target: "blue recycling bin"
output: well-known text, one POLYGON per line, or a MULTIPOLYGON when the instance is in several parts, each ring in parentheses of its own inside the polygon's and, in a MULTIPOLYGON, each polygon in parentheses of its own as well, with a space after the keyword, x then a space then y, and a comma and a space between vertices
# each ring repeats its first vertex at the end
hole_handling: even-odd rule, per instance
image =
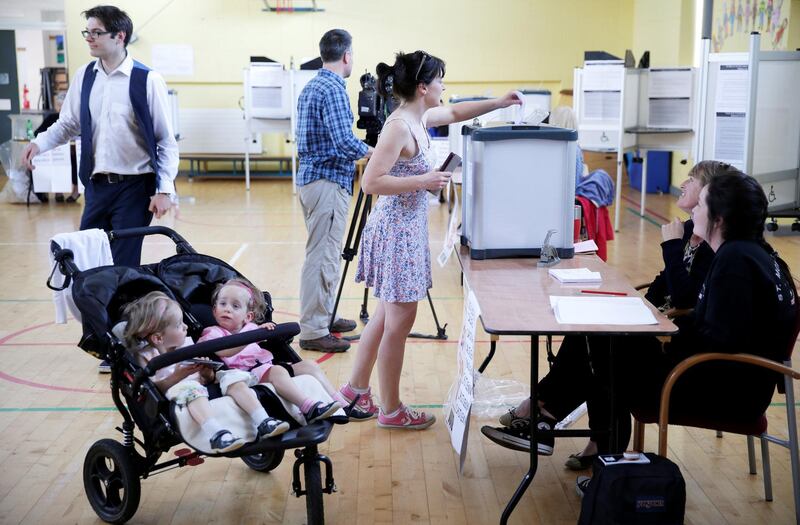
MULTIPOLYGON (((646 193, 668 193, 670 190, 671 174, 671 152, 667 151, 658 151, 652 150, 647 152, 647 166, 648 168, 646 193)), ((635 189, 641 191, 642 183, 642 163, 633 161, 634 153, 625 153, 625 159, 626 165, 630 179, 630 185, 635 189)))

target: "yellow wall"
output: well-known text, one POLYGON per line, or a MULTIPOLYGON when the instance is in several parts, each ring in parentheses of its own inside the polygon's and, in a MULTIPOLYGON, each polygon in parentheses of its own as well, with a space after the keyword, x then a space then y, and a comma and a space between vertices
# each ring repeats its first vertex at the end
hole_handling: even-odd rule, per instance
MULTIPOLYGON (((319 37, 333 26, 347 29, 354 37, 355 69, 347 87, 354 104, 359 89, 358 76, 367 69, 373 71, 378 61, 391 61, 396 50, 412 51, 421 48, 447 61, 446 95, 500 94, 511 88, 529 87, 551 89, 556 103, 559 89, 572 86, 573 68, 582 63, 584 49, 602 49, 621 56, 630 47, 634 0, 490 0, 408 0, 402 3, 379 0, 320 0, 321 13, 280 14, 263 12, 261 0, 176 0, 139 31, 136 28, 158 11, 166 2, 121 0, 115 3, 131 15, 140 40, 130 46, 131 55, 148 64, 152 44, 189 44, 194 48, 195 74, 192 78, 167 77, 169 86, 178 90, 180 105, 185 108, 234 108, 242 94, 242 71, 251 55, 266 55, 287 65, 291 59, 317 57, 319 37)), ((69 64, 71 72, 91 59, 78 33, 86 25, 79 12, 96 4, 97 0, 66 0, 65 5, 69 39, 69 64)), ((280 140, 265 135, 265 146, 274 152, 280 140)))
POLYGON ((632 47, 637 63, 644 51, 650 50, 650 65, 656 67, 671 67, 692 64, 694 45, 694 0, 636 0, 635 3, 632 38, 632 47))
POLYGON ((788 33, 787 50, 793 50, 800 49, 800 0, 791 0, 791 19, 788 28, 789 35, 788 33))
MULTIPOLYGON (((328 29, 339 26, 350 31, 354 38, 355 68, 347 87, 354 106, 359 88, 358 76, 368 69, 372 71, 379 61, 391 61, 396 50, 412 51, 421 48, 447 61, 446 95, 497 95, 513 88, 542 88, 552 90, 554 106, 562 101, 559 90, 572 87, 573 68, 582 64, 584 50, 604 50, 621 57, 629 47, 638 59, 644 50, 651 50, 651 65, 673 66, 691 64, 694 45, 694 0, 410 0, 400 3, 383 0, 318 0, 325 12, 284 14, 262 12, 263 3, 258 0, 176 0, 143 26, 167 2, 121 0, 115 3, 131 15, 139 40, 128 48, 133 56, 145 63, 151 62, 152 44, 189 44, 194 48, 194 77, 166 77, 169 86, 178 90, 181 108, 234 108, 242 95, 242 71, 251 55, 266 55, 287 65, 293 56, 296 60, 317 56, 319 37, 328 29)), ((86 26, 80 12, 97 4, 96 0, 65 0, 69 61, 71 73, 91 58, 78 33, 86 26)), ((264 135, 265 149, 274 154, 283 154, 283 141, 276 135, 264 135)), ((311 3, 296 0, 296 5, 311 3)))

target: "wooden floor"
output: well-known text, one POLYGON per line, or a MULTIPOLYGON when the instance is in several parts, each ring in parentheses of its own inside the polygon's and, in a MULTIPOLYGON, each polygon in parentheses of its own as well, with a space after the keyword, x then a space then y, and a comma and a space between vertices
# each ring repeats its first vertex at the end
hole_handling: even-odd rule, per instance
MULTIPOLYGON (((0 301, 0 524, 99 523, 82 490, 82 463, 88 447, 99 438, 120 438, 114 427, 121 422, 108 394, 108 377, 96 373, 97 361, 75 347, 81 333, 78 324, 54 325, 50 293, 46 288, 48 238, 57 233, 77 229, 81 205, 55 204, 34 206, 0 204, 0 264, 3 275, 0 301)), ((339 426, 320 450, 332 458, 338 493, 324 497, 327 523, 449 523, 494 524, 527 467, 527 456, 494 446, 477 432, 486 421, 474 419, 464 471, 459 474, 440 408, 454 377, 462 301, 457 261, 451 260, 445 269, 434 268, 432 295, 440 321, 448 324, 446 342, 409 341, 401 390, 405 402, 437 413, 441 421, 422 433, 377 429, 374 421, 339 426)), ((288 181, 255 181, 248 195, 242 181, 181 180, 178 184, 181 197, 180 217, 159 221, 179 231, 199 251, 224 259, 273 295, 278 321, 297 320, 299 275, 306 233, 300 208, 288 181)), ((271 475, 251 471, 240 460, 212 459, 200 466, 173 470, 143 481, 141 504, 131 523, 304 523, 305 503, 290 494, 292 455, 288 455, 271 475)), ((745 438, 731 435, 718 439, 713 432, 673 427, 670 436, 670 457, 679 463, 687 483, 687 524, 776 524, 794 521, 788 453, 776 446, 771 447, 775 501, 764 502, 761 477, 747 474, 745 438)), ((678 212, 672 197, 650 197, 647 217, 638 216, 638 192, 625 197, 621 230, 610 246, 609 262, 623 270, 633 282, 647 282, 661 267, 659 223, 678 212)), ((561 466, 568 455, 581 449, 581 439, 559 439, 554 456, 541 459, 539 472, 510 521, 517 524, 568 524, 576 521, 581 504, 574 490, 575 474, 561 466)), ((530 347, 523 338, 506 338, 487 372, 488 377, 526 382, 530 347)), ((321 365, 336 385, 346 381, 354 353, 350 352, 325 360, 321 365)), ((770 239, 800 278, 800 236, 770 239)), ((354 284, 350 268, 340 313, 356 318, 363 288, 354 284)), ((448 212, 443 206, 433 206, 430 211, 432 247, 438 254, 448 212)), ((145 260, 155 261, 174 253, 166 238, 145 241, 145 260)), ((771 429, 785 436, 785 407, 770 407, 771 429)), ((423 303, 415 331, 432 332, 435 328, 428 308, 423 303)), ((478 360, 488 351, 488 337, 479 330, 478 360)), ((647 450, 656 449, 654 426, 647 433, 647 450)), ((299 351, 308 359, 319 359, 321 354, 299 351)))

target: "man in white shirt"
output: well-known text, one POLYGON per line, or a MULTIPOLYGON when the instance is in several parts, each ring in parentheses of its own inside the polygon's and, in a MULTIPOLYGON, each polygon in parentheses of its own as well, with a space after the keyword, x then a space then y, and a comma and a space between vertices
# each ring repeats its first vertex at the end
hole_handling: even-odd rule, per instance
MULTIPOLYGON (((113 6, 97 6, 82 13, 87 19, 86 31, 81 31, 89 46, 90 54, 97 59, 78 70, 67 93, 58 121, 34 140, 24 151, 24 160, 30 170, 35 156, 67 142, 77 135, 81 136, 79 176, 85 187, 86 201, 79 229, 100 228, 106 230, 148 226, 154 213, 158 219, 170 209, 175 192, 174 181, 178 167, 178 149, 170 124, 166 85, 162 76, 130 58, 126 49, 133 30, 132 21, 125 12, 113 6)), ((143 237, 131 239, 118 239, 111 244, 115 265, 134 266, 140 263, 143 237)))

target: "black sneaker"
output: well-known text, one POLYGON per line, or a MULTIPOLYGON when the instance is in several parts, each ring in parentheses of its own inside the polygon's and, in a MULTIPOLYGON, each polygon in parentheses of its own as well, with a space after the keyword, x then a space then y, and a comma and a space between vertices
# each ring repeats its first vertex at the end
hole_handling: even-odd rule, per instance
POLYGON ((272 417, 267 417, 257 426, 257 441, 277 436, 284 433, 290 429, 289 423, 272 417))
POLYGON ((98 366, 98 373, 105 374, 110 374, 111 372, 111 364, 106 360, 102 360, 100 364, 98 366))
MULTIPOLYGON (((530 452, 531 434, 531 429, 530 425, 519 425, 515 427, 490 427, 489 425, 482 427, 481 432, 492 441, 506 448, 524 452, 530 452)), ((554 436, 540 436, 537 449, 538 454, 548 456, 553 454, 554 436)), ((551 430, 556 422, 551 418, 546 418, 542 416, 537 423, 537 428, 541 430, 551 430)))
POLYGON ((312 406, 309 411, 303 414, 308 425, 316 421, 330 417, 334 413, 342 407, 337 401, 333 401, 325 405, 321 400, 312 406))
POLYGON ((210 445, 213 452, 218 453, 224 453, 232 451, 242 447, 245 443, 244 439, 233 436, 230 431, 223 429, 217 432, 210 440, 210 445))
POLYGON ((579 476, 576 480, 576 492, 582 499, 587 492, 592 478, 588 476, 579 476))
MULTIPOLYGON (((549 456, 553 454, 553 452, 555 437, 551 435, 549 436, 544 436, 540 435, 538 438, 538 454, 549 456)), ((537 423, 537 430, 554 430, 556 423, 555 419, 540 414, 537 423)))

